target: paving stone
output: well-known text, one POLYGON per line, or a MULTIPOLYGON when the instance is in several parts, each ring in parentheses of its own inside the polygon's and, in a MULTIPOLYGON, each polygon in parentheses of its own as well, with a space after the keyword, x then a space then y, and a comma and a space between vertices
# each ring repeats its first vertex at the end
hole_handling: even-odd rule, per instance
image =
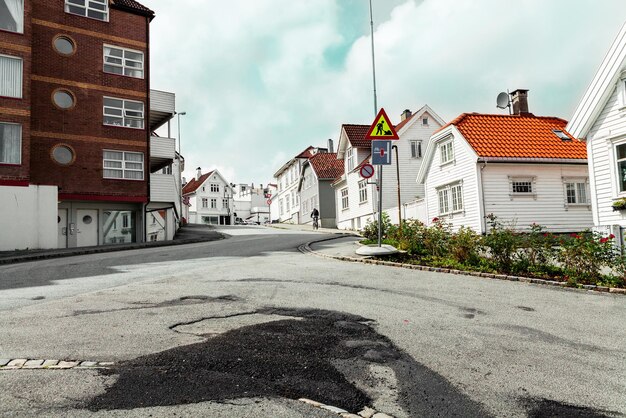
POLYGON ((626 289, 616 288, 612 288, 608 291, 611 293, 620 294, 626 294, 626 289))
POLYGON ((5 368, 18 369, 20 368, 26 363, 27 359, 12 359, 5 367, 5 368))
POLYGON ((48 368, 48 367, 57 365, 59 362, 59 360, 45 360, 42 365, 43 368, 48 368))
POLYGON ((373 417, 376 412, 374 409, 367 407, 365 409, 359 412, 359 415, 364 418, 369 418, 373 417))
POLYGON ((337 413, 335 414, 347 413, 347 411, 340 408, 328 405, 322 405, 321 408, 332 412, 337 413))
POLYGON ((93 361, 84 361, 79 364, 79 367, 93 367, 97 366, 98 363, 93 361))
POLYGON ((98 366, 105 367, 109 367, 114 365, 114 362, 100 362, 99 361, 98 366))
POLYGON ((360 416, 355 414, 349 413, 343 413, 339 415, 343 418, 363 418, 360 416))
POLYGON ((55 369, 67 369, 75 367, 80 363, 77 361, 59 361, 58 365, 51 366, 48 368, 55 369))
POLYGON ((32 368, 41 368, 41 367, 44 362, 44 360, 29 360, 21 367, 25 369, 32 368))
POLYGON ((372 416, 372 418, 393 418, 392 416, 382 413, 379 412, 372 416))
POLYGON ((9 359, 0 359, 0 367, 6 366, 11 360, 9 359))
POLYGON ((608 292, 609 290, 609 288, 604 286, 598 286, 597 285, 596 290, 603 292, 608 292))

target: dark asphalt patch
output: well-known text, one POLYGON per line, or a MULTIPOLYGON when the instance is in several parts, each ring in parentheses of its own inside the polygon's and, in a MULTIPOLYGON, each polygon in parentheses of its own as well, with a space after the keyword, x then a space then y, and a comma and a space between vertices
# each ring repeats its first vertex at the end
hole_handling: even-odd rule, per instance
POLYGON ((619 414, 613 413, 607 416, 607 411, 603 411, 587 407, 582 407, 546 399, 541 399, 529 398, 522 400, 522 402, 528 410, 528 418, 554 418, 558 417, 577 418, 607 418, 611 416, 616 416, 619 414))
POLYGON ((385 337, 375 331, 370 320, 357 316, 333 311, 276 309, 256 310, 255 314, 278 315, 299 318, 282 320, 239 328, 211 338, 204 342, 176 348, 123 363, 102 373, 119 375, 117 381, 102 394, 89 402, 85 407, 93 411, 176 405, 213 401, 220 402, 231 399, 260 397, 297 399, 304 397, 355 412, 372 404, 372 398, 362 389, 370 378, 369 365, 382 364, 394 370, 398 385, 398 402, 409 416, 452 416, 475 417, 489 416, 480 405, 468 398, 438 374, 419 364, 385 337), (346 375, 340 373, 335 365, 340 364, 346 375))

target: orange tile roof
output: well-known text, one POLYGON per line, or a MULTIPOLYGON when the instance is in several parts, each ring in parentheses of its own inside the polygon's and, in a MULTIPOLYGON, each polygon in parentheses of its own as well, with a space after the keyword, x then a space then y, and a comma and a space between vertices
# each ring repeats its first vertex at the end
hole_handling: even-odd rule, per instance
POLYGON ((208 178, 215 171, 212 171, 202 175, 201 176, 197 181, 194 177, 183 187, 182 194, 184 195, 192 193, 196 191, 208 178))
POLYGON ((348 139, 352 147, 363 148, 367 148, 371 147, 371 140, 365 138, 371 125, 342 124, 342 127, 345 131, 348 139))
POLYGON ((295 158, 305 158, 309 159, 313 154, 314 147, 312 146, 310 146, 296 156, 295 158))
POLYGON ((583 159, 587 158, 586 146, 585 142, 576 139, 564 130, 568 121, 554 117, 538 117, 531 114, 523 115, 497 115, 470 113, 464 113, 443 127, 438 132, 451 125, 456 127, 474 150, 479 157, 514 158, 583 159), (558 137, 552 130, 562 130, 572 141, 565 141, 558 137))
POLYGON ((337 153, 332 153, 322 152, 312 156, 309 160, 319 180, 320 179, 335 179, 343 174, 344 170, 344 161, 337 159, 337 153))
POLYGON ((402 121, 397 125, 395 127, 396 132, 397 132, 413 118, 416 114, 417 113, 414 113, 409 116, 409 117, 402 121))

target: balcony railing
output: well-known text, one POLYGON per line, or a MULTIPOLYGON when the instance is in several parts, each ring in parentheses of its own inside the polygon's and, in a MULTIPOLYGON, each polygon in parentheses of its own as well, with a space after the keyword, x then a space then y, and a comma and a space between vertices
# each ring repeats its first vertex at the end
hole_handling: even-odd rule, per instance
POLYGON ((175 150, 176 140, 172 138, 168 138, 153 136, 150 139, 150 169, 152 173, 172 163, 175 157, 175 150))

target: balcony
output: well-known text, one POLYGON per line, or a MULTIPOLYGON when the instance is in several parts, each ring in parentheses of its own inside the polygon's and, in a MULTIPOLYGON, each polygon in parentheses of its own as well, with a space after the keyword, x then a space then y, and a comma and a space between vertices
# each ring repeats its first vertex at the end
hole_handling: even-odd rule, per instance
POLYGON ((174 176, 166 174, 151 174, 150 179, 150 201, 155 202, 180 203, 180 195, 177 190, 174 176))
POLYGON ((176 113, 175 108, 175 94, 167 92, 150 89, 150 118, 149 120, 150 130, 154 132, 173 118, 176 113))
POLYGON ((153 173, 171 164, 175 157, 175 150, 176 140, 172 138, 167 138, 155 136, 151 136, 150 141, 150 172, 153 173))

